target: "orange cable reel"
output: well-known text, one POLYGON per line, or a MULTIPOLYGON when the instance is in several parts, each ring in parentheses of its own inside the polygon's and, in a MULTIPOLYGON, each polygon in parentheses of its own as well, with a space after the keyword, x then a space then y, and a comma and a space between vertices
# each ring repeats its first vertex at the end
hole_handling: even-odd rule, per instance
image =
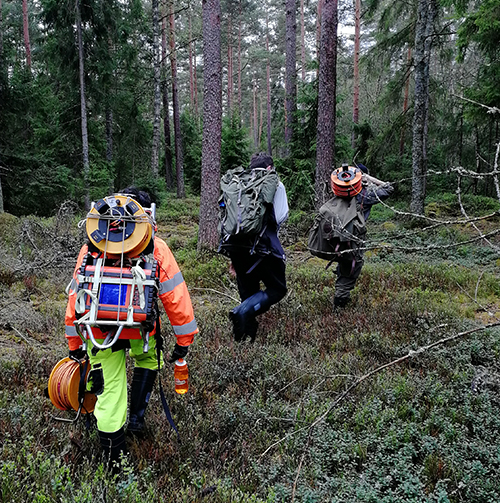
POLYGON ((355 196, 361 192, 362 188, 362 173, 359 168, 343 164, 342 167, 335 169, 331 175, 331 187, 335 195, 339 197, 348 198, 355 196))
MULTIPOLYGON (((81 364, 71 358, 67 357, 60 360, 54 367, 50 375, 48 385, 48 395, 53 405, 57 408, 64 411, 73 410, 78 411, 80 407, 79 399, 80 373, 81 364)), ((95 394, 85 391, 81 412, 84 414, 93 412, 97 398, 95 394)), ((90 368, 89 363, 85 377, 85 386, 90 368)))

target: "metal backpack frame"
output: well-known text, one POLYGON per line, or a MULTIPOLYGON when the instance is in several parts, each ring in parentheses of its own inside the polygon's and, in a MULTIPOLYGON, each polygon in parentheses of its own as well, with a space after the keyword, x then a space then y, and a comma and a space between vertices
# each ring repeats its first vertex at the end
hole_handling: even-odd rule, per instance
MULTIPOLYGON (((80 286, 78 290, 75 307, 76 314, 82 315, 74 322, 78 334, 82 340, 84 349, 86 348, 87 334, 94 347, 100 350, 104 350, 113 346, 119 338, 124 328, 139 329, 143 343, 143 351, 147 352, 149 348, 149 338, 150 330, 147 330, 143 321, 134 320, 134 312, 133 297, 138 296, 140 309, 144 309, 146 304, 145 291, 148 286, 150 291, 158 291, 158 279, 153 277, 148 278, 145 271, 139 264, 141 260, 148 262, 146 257, 139 257, 136 264, 130 267, 130 274, 124 274, 126 256, 125 249, 127 222, 147 221, 153 228, 151 239, 154 239, 156 206, 153 202, 150 208, 145 208, 143 213, 139 215, 134 215, 127 211, 127 205, 122 205, 124 214, 117 214, 112 207, 101 213, 94 214, 90 212, 86 218, 96 218, 106 221, 106 232, 104 250, 95 260, 93 275, 85 275, 85 261, 78 275, 78 282, 80 286), (116 267, 119 271, 118 276, 106 275, 106 261, 108 257, 108 239, 111 226, 118 221, 122 222, 122 248, 119 259, 119 263, 116 267), (103 285, 110 286, 118 295, 117 299, 116 320, 108 316, 104 318, 100 317, 101 298, 103 294, 103 285), (98 327, 117 327, 116 331, 110 330, 102 343, 98 343, 92 329, 98 327), (129 300, 129 305, 125 306, 124 294, 129 300), (82 284, 87 284, 90 288, 82 288, 82 284), (123 315, 126 311, 125 320, 123 315)), ((96 207, 93 202, 92 208, 96 207)))

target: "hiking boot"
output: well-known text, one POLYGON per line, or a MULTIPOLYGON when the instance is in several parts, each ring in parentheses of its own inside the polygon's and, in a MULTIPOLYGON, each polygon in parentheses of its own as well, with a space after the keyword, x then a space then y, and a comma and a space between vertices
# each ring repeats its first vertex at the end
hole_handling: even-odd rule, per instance
POLYGON ((334 297, 334 309, 342 309, 346 307, 350 302, 350 298, 348 297, 334 297))
POLYGON ((233 326, 233 332, 234 338, 236 342, 240 342, 244 338, 245 334, 245 327, 244 318, 242 314, 238 312, 238 308, 235 308, 229 312, 229 317, 232 322, 233 326))
POLYGON ((145 423, 144 422, 145 414, 149 400, 157 375, 158 371, 140 367, 135 367, 134 370, 130 396, 130 407, 129 420, 126 433, 141 438, 144 436, 145 423))
POLYGON ((109 433, 98 430, 99 437, 106 463, 108 468, 112 474, 116 474, 120 472, 120 458, 128 453, 125 441, 125 436, 124 429, 122 426, 118 431, 109 433))

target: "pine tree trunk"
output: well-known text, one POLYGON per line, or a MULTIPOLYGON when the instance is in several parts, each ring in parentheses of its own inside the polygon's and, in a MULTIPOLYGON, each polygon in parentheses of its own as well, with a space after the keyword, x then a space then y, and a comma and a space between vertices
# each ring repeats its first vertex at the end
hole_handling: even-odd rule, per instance
POLYGON ((192 39, 192 28, 191 9, 189 15, 189 41, 188 46, 189 68, 189 72, 190 94, 190 100, 191 110, 194 110, 195 101, 194 98, 194 73, 193 62, 192 39))
POLYGON ((162 90, 163 112, 163 127, 165 151, 164 160, 164 169, 166 188, 171 191, 174 187, 174 181, 172 167, 173 163, 172 158, 171 133, 170 128, 169 99, 168 91, 167 66, 167 30, 166 26, 167 10, 167 0, 163 0, 162 19, 162 58, 161 62, 162 78, 162 90))
POLYGON ((178 93, 177 74, 177 63, 175 45, 175 21, 174 16, 173 5, 171 2, 170 19, 170 55, 171 61, 172 83, 173 114, 174 126, 174 142, 176 165, 177 195, 178 198, 185 198, 185 193, 183 162, 182 137, 180 123, 180 109, 178 93))
POLYGON ((253 132, 254 146, 254 150, 257 151, 259 147, 258 140, 258 122, 257 99, 257 85, 256 80, 254 80, 253 85, 253 132))
POLYGON ((80 0, 76 0, 76 22, 79 64, 80 99, 81 103, 81 120, 82 142, 83 174, 84 172, 84 202, 86 211, 90 209, 90 174, 89 151, 88 139, 87 114, 85 88, 84 57, 80 5, 80 0))
POLYGON ((197 75, 196 54, 196 44, 195 42, 193 46, 194 60, 194 92, 195 108, 195 112, 197 117, 199 116, 198 99, 198 90, 197 75))
POLYGON ((415 31, 415 89, 413 131, 412 164, 412 187, 410 208, 413 213, 424 215, 426 185, 427 163, 426 149, 427 113, 429 93, 429 69, 431 50, 432 32, 435 14, 434 0, 418 0, 417 21, 415 31))
POLYGON ((25 46, 26 58, 26 64, 28 69, 31 70, 31 51, 29 31, 29 24, 28 9, 27 0, 22 0, 23 22, 24 42, 25 46))
POLYGON ((241 41, 242 37, 241 20, 242 11, 241 4, 241 0, 239 2, 239 9, 238 32, 238 109, 241 114, 242 93, 241 84, 242 67, 241 62, 241 41))
POLYGON ((319 68, 318 99, 317 148, 315 183, 316 201, 319 208, 329 197, 330 193, 329 184, 329 178, 334 166, 336 115, 336 78, 337 44, 338 10, 337 0, 325 0, 323 5, 321 21, 321 34, 319 68))
MULTIPOLYGON (((324 0, 318 0, 317 7, 317 11, 316 34, 316 49, 317 59, 319 62, 320 56, 321 33, 321 25, 322 13, 324 2, 324 0)), ((319 76, 319 66, 318 64, 317 73, 317 79, 319 76)))
POLYGON ((221 11, 220 0, 203 0, 203 35, 204 45, 203 49, 204 71, 203 130, 202 155, 202 172, 200 206, 200 215, 198 241, 198 250, 209 248, 213 249, 217 246, 219 238, 217 229, 218 219, 218 206, 221 153, 222 107, 222 74, 221 51, 221 11))
POLYGON ((267 86, 266 84, 267 92, 267 148, 268 154, 272 156, 271 126, 271 95, 270 72, 269 44, 269 20, 267 15, 266 20, 266 41, 267 63, 267 86))
POLYGON ((294 131, 296 104, 296 97, 297 93, 296 86, 296 0, 286 0, 285 8, 286 12, 286 66, 285 89, 285 134, 286 154, 288 157, 291 153, 291 147, 294 136, 294 131))
POLYGON ((305 29, 304 6, 304 0, 300 0, 300 9, 301 31, 301 38, 300 42, 301 46, 301 69, 302 81, 305 82, 306 76, 306 62, 305 39, 305 29))
MULTIPOLYGON (((354 71, 353 100, 353 124, 357 125, 359 121, 359 63, 360 41, 360 0, 355 0, 355 27, 354 50, 354 71)), ((353 128, 352 137, 352 148, 355 149, 356 143, 356 133, 353 128)))
POLYGON ((0 0, 0 71, 3 71, 3 17, 2 4, 2 0, 0 0))
POLYGON ((153 110, 153 128, 152 151, 151 170, 152 174, 155 179, 158 177, 159 167, 160 133, 160 122, 161 100, 160 81, 161 77, 160 70, 159 33, 159 9, 158 0, 152 0, 152 18, 153 28, 152 32, 153 36, 153 67, 154 71, 153 80, 154 97, 153 110))
POLYGON ((227 73, 228 77, 227 82, 227 99, 228 115, 232 114, 231 113, 232 102, 233 80, 233 62, 232 45, 231 30, 232 24, 230 15, 228 20, 227 43, 227 59, 228 57, 227 66, 227 73))

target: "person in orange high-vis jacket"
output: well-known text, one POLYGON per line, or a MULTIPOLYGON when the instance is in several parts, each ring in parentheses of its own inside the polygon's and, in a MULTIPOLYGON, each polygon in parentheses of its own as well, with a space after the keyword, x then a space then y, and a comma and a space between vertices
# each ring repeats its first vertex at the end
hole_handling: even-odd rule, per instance
MULTIPOLYGON (((88 387, 97 397, 94 412, 100 439, 106 457, 113 465, 126 450, 125 437, 125 425, 127 418, 127 396, 126 349, 134 360, 134 369, 130 395, 130 406, 127 433, 141 437, 144 430, 144 418, 148 402, 155 382, 159 367, 163 367, 163 358, 158 358, 156 332, 159 327, 159 319, 149 335, 149 348, 147 352, 143 352, 143 342, 139 329, 127 328, 123 329, 118 340, 109 349, 99 349, 93 345, 90 339, 86 341, 91 367, 88 387)), ((165 309, 177 340, 169 362, 185 357, 198 330, 189 293, 181 272, 173 255, 165 241, 155 236, 141 254, 146 255, 152 253, 158 265, 159 287, 159 297, 165 309)), ((98 252, 90 241, 81 248, 70 285, 65 320, 66 329, 65 334, 68 342, 70 356, 80 358, 84 356, 81 339, 77 332, 74 322, 77 318, 75 309, 78 287, 78 275, 80 267, 89 253, 96 257, 98 252)), ((132 186, 119 192, 131 196, 143 207, 151 207, 151 202, 148 194, 132 186)), ((101 345, 107 334, 95 327, 93 331, 96 342, 101 345)))

